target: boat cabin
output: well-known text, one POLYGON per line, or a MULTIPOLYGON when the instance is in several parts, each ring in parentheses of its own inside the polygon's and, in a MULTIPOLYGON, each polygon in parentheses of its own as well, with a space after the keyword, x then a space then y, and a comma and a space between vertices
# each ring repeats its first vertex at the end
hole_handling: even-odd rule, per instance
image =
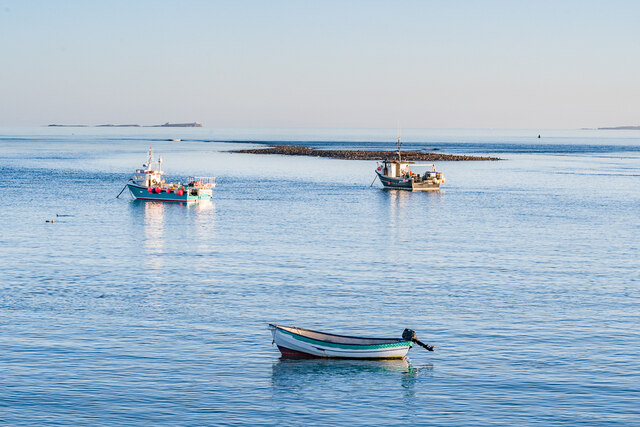
POLYGON ((165 181, 161 176, 163 172, 153 170, 137 169, 133 175, 132 175, 131 179, 135 184, 143 186, 150 187, 163 184, 165 181))
POLYGON ((407 172, 408 168, 408 162, 403 162, 385 160, 379 163, 379 169, 378 167, 379 172, 386 176, 393 177, 398 177, 403 175, 407 172))
POLYGON ((166 181, 161 177, 164 173, 161 169, 162 158, 161 157, 156 161, 153 160, 152 151, 150 148, 147 161, 141 169, 136 169, 135 173, 131 176, 131 181, 138 185, 147 187, 160 186, 166 181), (157 164, 157 168, 153 166, 157 164))
POLYGON ((403 178, 426 179, 439 177, 440 173, 436 172, 435 165, 431 164, 417 164, 414 162, 393 160, 395 161, 387 160, 379 161, 377 171, 384 176, 394 178, 403 178), (431 171, 427 171, 422 175, 413 171, 413 167, 426 167, 430 166, 432 170, 431 171))

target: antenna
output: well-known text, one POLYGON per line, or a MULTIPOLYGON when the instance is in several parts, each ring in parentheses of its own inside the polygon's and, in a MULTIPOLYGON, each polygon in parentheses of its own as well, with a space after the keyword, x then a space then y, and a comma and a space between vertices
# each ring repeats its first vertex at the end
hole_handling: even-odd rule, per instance
POLYGON ((397 124, 397 132, 398 148, 397 146, 398 161, 401 162, 401 144, 402 146, 400 135, 400 124, 398 119, 397 124))

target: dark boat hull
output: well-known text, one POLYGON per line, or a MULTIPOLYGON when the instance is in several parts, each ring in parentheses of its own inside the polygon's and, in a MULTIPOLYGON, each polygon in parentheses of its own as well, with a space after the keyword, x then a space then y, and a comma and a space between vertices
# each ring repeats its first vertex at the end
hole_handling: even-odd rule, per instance
POLYGON ((440 184, 430 180, 425 180, 417 182, 412 178, 395 178, 384 175, 377 171, 376 172, 379 179, 385 189, 403 190, 410 191, 439 191, 440 184))

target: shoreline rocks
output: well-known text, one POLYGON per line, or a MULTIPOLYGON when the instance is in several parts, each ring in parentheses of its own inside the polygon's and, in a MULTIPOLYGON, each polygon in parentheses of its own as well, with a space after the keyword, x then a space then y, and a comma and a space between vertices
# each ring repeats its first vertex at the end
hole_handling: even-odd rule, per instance
MULTIPOLYGON (((355 150, 319 150, 308 147, 301 146, 281 145, 276 145, 265 148, 236 150, 232 150, 233 153, 264 154, 271 154, 295 156, 305 156, 324 157, 337 159, 354 160, 395 160, 397 155, 395 151, 377 151, 355 150)), ((401 153, 403 160, 412 161, 490 161, 501 160, 500 158, 462 155, 442 154, 440 153, 410 151, 401 153)))

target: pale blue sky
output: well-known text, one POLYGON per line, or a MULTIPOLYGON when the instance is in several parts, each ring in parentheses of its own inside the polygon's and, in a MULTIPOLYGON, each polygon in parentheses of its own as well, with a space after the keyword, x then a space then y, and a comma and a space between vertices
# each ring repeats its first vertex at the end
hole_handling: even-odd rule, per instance
POLYGON ((154 124, 169 121, 200 121, 210 127, 383 127, 442 128, 571 128, 640 123, 640 1, 531 1, 302 1, 22 1, 0 0, 0 125, 38 125, 52 123, 127 123, 154 124))

